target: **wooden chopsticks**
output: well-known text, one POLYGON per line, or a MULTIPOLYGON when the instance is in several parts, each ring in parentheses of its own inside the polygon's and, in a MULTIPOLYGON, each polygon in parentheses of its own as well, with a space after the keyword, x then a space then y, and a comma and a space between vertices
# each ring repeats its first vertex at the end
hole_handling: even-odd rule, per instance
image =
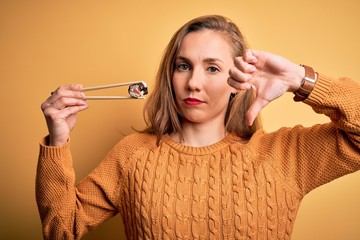
MULTIPOLYGON (((87 91, 101 90, 102 89, 113 88, 123 86, 129 86, 139 84, 141 84, 146 87, 146 83, 142 81, 138 81, 136 82, 129 82, 113 84, 104 85, 89 87, 84 88, 80 91, 86 92, 87 91)), ((85 96, 84 98, 87 100, 113 100, 132 99, 143 99, 146 97, 141 96, 137 97, 127 96, 85 96)))

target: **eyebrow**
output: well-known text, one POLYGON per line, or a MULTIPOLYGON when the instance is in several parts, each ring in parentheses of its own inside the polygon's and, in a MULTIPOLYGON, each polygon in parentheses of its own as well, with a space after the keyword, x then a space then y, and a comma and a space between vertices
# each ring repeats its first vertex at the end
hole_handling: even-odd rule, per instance
MULTIPOLYGON (((219 62, 224 63, 221 59, 217 58, 205 58, 203 61, 207 63, 215 62, 219 62)), ((176 59, 177 60, 191 61, 187 58, 182 56, 177 56, 176 59)))

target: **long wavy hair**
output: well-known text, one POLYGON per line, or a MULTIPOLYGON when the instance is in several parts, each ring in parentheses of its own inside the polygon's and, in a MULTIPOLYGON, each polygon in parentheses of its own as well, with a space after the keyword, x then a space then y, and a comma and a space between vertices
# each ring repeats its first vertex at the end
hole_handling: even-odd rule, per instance
MULTIPOLYGON (((247 47, 245 39, 237 26, 232 21, 225 17, 217 15, 209 15, 196 18, 186 23, 173 35, 164 52, 156 77, 155 85, 145 103, 143 114, 147 128, 142 132, 150 133, 156 135, 158 144, 162 135, 167 134, 178 133, 182 139, 181 115, 176 105, 172 83, 172 79, 175 67, 175 60, 182 42, 186 35, 191 32, 200 31, 206 29, 223 33, 226 38, 233 47, 234 58, 243 55, 247 47)), ((224 122, 227 132, 234 134, 244 139, 249 139, 255 131, 261 128, 261 122, 259 116, 254 122, 252 126, 246 126, 245 117, 246 112, 255 99, 253 91, 249 90, 247 91, 241 91, 235 95, 229 96, 229 102, 224 122)))

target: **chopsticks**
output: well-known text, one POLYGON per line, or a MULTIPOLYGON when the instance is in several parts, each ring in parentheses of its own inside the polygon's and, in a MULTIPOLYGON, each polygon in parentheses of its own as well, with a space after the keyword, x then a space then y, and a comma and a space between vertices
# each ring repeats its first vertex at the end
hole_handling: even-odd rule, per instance
MULTIPOLYGON (((147 94, 146 83, 142 81, 138 81, 136 82, 129 82, 113 84, 104 85, 89 87, 84 88, 80 91, 86 92, 87 91, 91 91, 104 89, 111 88, 119 87, 123 86, 140 85, 140 84, 144 86, 146 90, 146 92, 147 94)), ((112 100, 131 99, 143 99, 146 97, 141 96, 137 97, 127 96, 85 96, 84 99, 89 100, 112 100)))
POLYGON ((129 97, 125 96, 85 96, 84 99, 89 100, 114 100, 131 99, 145 99, 145 97, 141 97, 135 98, 128 96, 129 97))

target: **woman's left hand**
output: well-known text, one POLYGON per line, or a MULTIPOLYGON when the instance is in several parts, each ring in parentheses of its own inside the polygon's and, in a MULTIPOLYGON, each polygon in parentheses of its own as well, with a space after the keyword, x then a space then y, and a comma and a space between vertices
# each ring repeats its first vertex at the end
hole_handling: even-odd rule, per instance
POLYGON ((305 75, 305 71, 304 68, 283 57, 263 51, 247 50, 244 56, 235 58, 235 66, 229 70, 229 74, 230 76, 228 80, 229 85, 239 90, 251 90, 255 91, 256 98, 255 100, 248 110, 246 118, 247 124, 251 125, 256 117, 267 104, 283 95, 286 92, 295 92, 300 88, 301 82, 305 75))

